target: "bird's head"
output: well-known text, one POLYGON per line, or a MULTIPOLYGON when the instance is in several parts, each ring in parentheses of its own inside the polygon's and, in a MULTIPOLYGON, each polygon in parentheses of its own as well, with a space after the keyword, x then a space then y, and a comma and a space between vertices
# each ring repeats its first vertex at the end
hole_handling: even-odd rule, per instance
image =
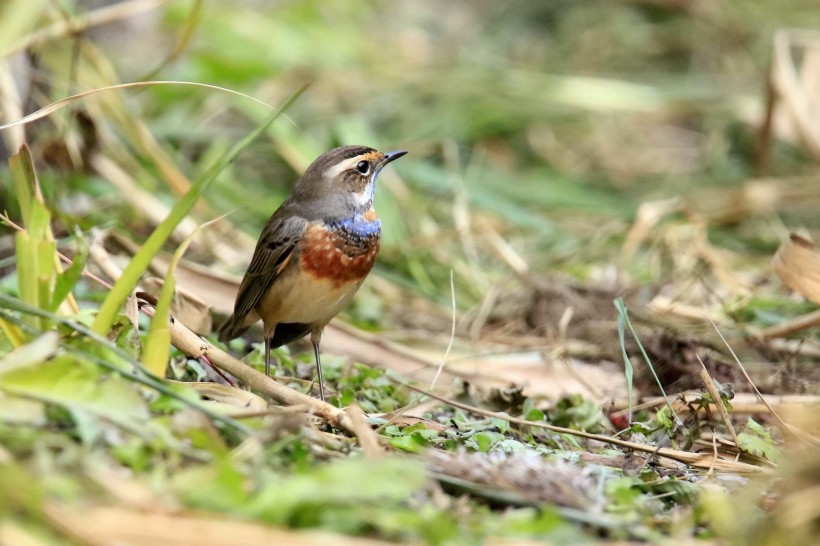
POLYGON ((404 151, 395 151, 386 153, 364 146, 346 146, 333 149, 319 156, 308 168, 302 176, 294 189, 294 199, 300 202, 311 203, 312 207, 322 209, 315 211, 323 217, 343 216, 368 211, 372 206, 376 179, 380 171, 389 163, 408 153, 404 151))

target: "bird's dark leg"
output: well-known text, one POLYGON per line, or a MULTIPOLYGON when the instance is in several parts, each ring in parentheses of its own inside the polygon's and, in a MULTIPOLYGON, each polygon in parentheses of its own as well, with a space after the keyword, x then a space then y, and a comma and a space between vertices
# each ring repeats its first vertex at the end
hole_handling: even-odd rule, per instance
POLYGON ((270 338, 266 337, 264 339, 265 365, 265 375, 270 377, 271 358, 270 351, 270 338))
POLYGON ((318 333, 314 332, 311 335, 311 342, 313 346, 317 370, 317 376, 319 387, 320 399, 325 402, 325 397, 324 390, 320 354, 320 346, 321 330, 318 333))

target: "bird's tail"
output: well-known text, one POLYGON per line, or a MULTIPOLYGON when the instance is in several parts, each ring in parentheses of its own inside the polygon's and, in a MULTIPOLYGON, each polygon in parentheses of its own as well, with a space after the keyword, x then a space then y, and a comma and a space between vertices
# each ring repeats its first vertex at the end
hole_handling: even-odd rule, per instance
POLYGON ((249 328, 242 322, 237 320, 236 316, 232 315, 225 323, 223 323, 218 332, 218 340, 224 342, 240 336, 249 328))

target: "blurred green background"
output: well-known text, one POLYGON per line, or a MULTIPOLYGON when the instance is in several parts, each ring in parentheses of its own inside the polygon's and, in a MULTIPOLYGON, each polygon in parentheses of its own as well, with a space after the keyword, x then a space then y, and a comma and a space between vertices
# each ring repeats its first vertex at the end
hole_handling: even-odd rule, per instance
MULTIPOLYGON (((108 84, 146 79, 195 81, 227 87, 275 105, 306 83, 311 86, 287 116, 224 172, 195 216, 201 222, 223 213, 251 238, 288 193, 301 170, 321 152, 335 145, 361 143, 382 149, 407 148, 412 154, 383 177, 376 202, 386 231, 378 272, 413 294, 448 302, 450 269, 454 271, 460 307, 475 310, 491 287, 514 290, 510 263, 498 251, 502 241, 531 273, 555 272, 594 282, 613 263, 625 279, 661 284, 679 269, 673 255, 680 250, 662 229, 647 236, 625 262, 622 246, 641 203, 680 196, 692 208, 712 204, 711 193, 699 203, 700 192, 740 186, 756 174, 778 177, 816 173, 816 167, 796 140, 774 139, 766 169, 755 174, 757 133, 763 117, 774 30, 790 26, 818 28, 820 12, 812 0, 724 2, 674 0, 510 2, 506 1, 343 2, 296 1, 162 2, 160 8, 41 40, 20 55, 18 46, 35 29, 85 18, 94 2, 9 2, 0 11, 6 66, 23 90, 26 112, 67 95, 108 84)), ((99 146, 131 173, 137 185, 171 204, 176 195, 156 158, 135 142, 135 124, 144 123, 170 161, 190 178, 250 129, 266 112, 248 99, 211 90, 179 86, 161 86, 109 92, 109 99, 91 98, 27 128, 35 152, 62 140, 82 148, 82 129, 69 111, 85 109, 100 137, 99 146)), ((61 206, 65 226, 115 225, 131 229, 140 241, 150 230, 142 212, 117 197, 107 182, 78 164, 77 152, 71 169, 42 153, 53 168, 41 171, 44 188, 61 206)), ((777 214, 737 218, 708 225, 708 238, 763 266, 784 232, 777 214)), ((814 209, 798 201, 781 211, 787 223, 816 228, 814 209)), ((672 224, 689 224, 685 206, 670 213, 672 224)), ((225 256, 221 268, 240 273, 245 264, 225 256)), ((220 256, 194 255, 202 263, 219 262, 220 256)), ((377 318, 359 305, 360 319, 377 318)))

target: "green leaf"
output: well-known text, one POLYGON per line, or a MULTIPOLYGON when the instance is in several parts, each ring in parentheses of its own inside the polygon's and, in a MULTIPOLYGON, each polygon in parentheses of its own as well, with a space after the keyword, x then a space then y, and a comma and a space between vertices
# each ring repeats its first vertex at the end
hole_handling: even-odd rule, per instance
POLYGON ((16 319, 9 311, 15 311, 25 314, 45 317, 82 335, 77 341, 67 348, 86 361, 114 373, 127 382, 139 383, 155 391, 177 399, 215 420, 245 434, 251 434, 251 429, 231 418, 220 414, 198 399, 194 401, 180 395, 163 381, 157 379, 145 371, 140 363, 105 337, 97 334, 75 321, 46 311, 0 293, 0 318, 7 320, 16 319), (106 356, 114 355, 115 360, 127 365, 129 370, 124 370, 118 362, 114 363, 106 356), (90 347, 86 348, 81 347, 84 343, 90 347))
POLYGON ((9 168, 11 173, 14 186, 15 195, 23 217, 23 226, 30 230, 34 227, 34 222, 32 221, 33 205, 35 201, 36 189, 36 177, 30 151, 27 145, 24 144, 18 152, 9 159, 9 168))
POLYGON ((18 368, 30 366, 44 361, 51 357, 57 350, 59 346, 59 335, 54 331, 49 331, 40 336, 29 343, 18 348, 0 359, 0 374, 6 373, 18 368))
POLYGON ((519 441, 511 439, 503 439, 495 443, 493 447, 495 451, 505 453, 521 453, 526 452, 530 449, 527 446, 519 441))
POLYGON ((179 475, 174 478, 174 487, 187 502, 194 506, 222 512, 229 511, 242 513, 249 501, 247 479, 229 461, 221 460, 213 466, 205 468, 195 468, 179 475))
MULTIPOLYGON (((56 245, 55 241, 44 238, 36 241, 36 250, 37 254, 36 263, 36 289, 38 293, 38 302, 40 307, 46 310, 52 311, 51 306, 52 296, 56 284, 57 272, 55 265, 55 261, 57 258, 56 249, 56 245)), ((40 324, 40 330, 46 330, 51 327, 51 322, 47 319, 41 317, 40 324)))
POLYGON ((738 434, 738 447, 745 452, 758 456, 763 457, 769 461, 776 462, 780 459, 781 453, 768 431, 761 425, 750 417, 744 430, 738 434))
POLYGON ((347 505, 383 506, 390 503, 405 502, 426 483, 426 471, 420 462, 403 457, 394 457, 375 460, 349 458, 322 466, 310 474, 299 475, 267 485, 247 507, 248 514, 273 522, 284 522, 294 513, 312 510, 326 510, 328 506, 347 505))
POLYGON ((524 402, 522 408, 522 412, 525 419, 529 421, 545 421, 546 417, 543 411, 534 406, 535 402, 532 398, 527 398, 524 402))
POLYGON ((484 431, 474 434, 471 438, 476 444, 480 452, 488 452, 495 443, 503 439, 503 435, 496 432, 488 431, 484 431))
POLYGON ((629 318, 628 310, 622 298, 620 297, 613 301, 617 311, 617 318, 616 320, 625 368, 625 375, 627 380, 629 411, 628 417, 631 422, 632 416, 632 391, 633 369, 631 362, 626 351, 624 335, 625 327, 627 327, 636 343, 641 354, 646 364, 661 392, 672 415, 678 420, 670 401, 649 357, 638 336, 629 318))
POLYGON ((617 311, 616 322, 620 345, 624 362, 624 371, 627 384, 628 404, 628 421, 632 422, 632 394, 634 370, 630 359, 626 350, 625 341, 625 322, 627 318, 627 310, 622 298, 618 297, 614 302, 617 311))
POLYGON ((673 430, 675 427, 675 421, 672 414, 671 410, 669 406, 665 406, 656 413, 656 420, 660 426, 669 431, 673 430))
POLYGON ((29 224, 26 227, 26 231, 36 240, 54 242, 52 237, 50 228, 51 214, 43 203, 38 200, 32 200, 29 224))
MULTIPOLYGON (((51 302, 57 276, 57 261, 56 246, 50 228, 51 215, 43 203, 29 148, 24 145, 9 161, 16 197, 22 213, 25 230, 17 233, 15 237, 18 274, 17 278, 20 298, 36 307, 52 311, 51 302)), ((28 315, 24 320, 38 330, 45 330, 50 326, 47 318, 28 315)))
POLYGON ((510 428, 510 422, 504 419, 494 417, 490 417, 490 422, 498 429, 500 433, 505 434, 510 428))
POLYGON ((606 497, 611 501, 610 511, 622 513, 631 509, 634 509, 641 494, 638 487, 642 483, 635 477, 624 476, 619 478, 612 479, 606 483, 605 487, 606 497))
POLYGON ((199 233, 201 229, 212 222, 197 226, 191 233, 179 246, 175 252, 168 266, 166 276, 164 280, 146 340, 143 361, 146 368, 159 377, 166 377, 171 339, 169 324, 172 303, 175 296, 176 281, 175 272, 178 264, 191 242, 199 233))
POLYGON ((415 453, 419 453, 428 446, 427 440, 422 435, 414 433, 404 435, 390 438, 389 439, 390 445, 398 449, 408 452, 415 453))
POLYGON ((56 281, 48 308, 49 311, 55 311, 65 299, 74 287, 80 278, 87 262, 89 251, 87 245, 82 237, 76 237, 78 250, 73 257, 72 263, 67 270, 57 274, 56 281))
POLYGON ((71 355, 65 354, 48 361, 0 373, 0 389, 10 394, 19 395, 60 405, 71 411, 85 412, 137 433, 141 433, 141 425, 150 417, 146 405, 130 383, 117 376, 105 374, 95 365, 71 355))
MULTIPOLYGON (((35 307, 40 307, 39 292, 36 281, 38 268, 37 259, 38 255, 37 248, 37 242, 25 231, 15 233, 15 247, 17 267, 18 292, 21 299, 25 302, 35 307)), ((23 320, 30 325, 39 330, 42 318, 31 315, 24 315, 23 320)))

